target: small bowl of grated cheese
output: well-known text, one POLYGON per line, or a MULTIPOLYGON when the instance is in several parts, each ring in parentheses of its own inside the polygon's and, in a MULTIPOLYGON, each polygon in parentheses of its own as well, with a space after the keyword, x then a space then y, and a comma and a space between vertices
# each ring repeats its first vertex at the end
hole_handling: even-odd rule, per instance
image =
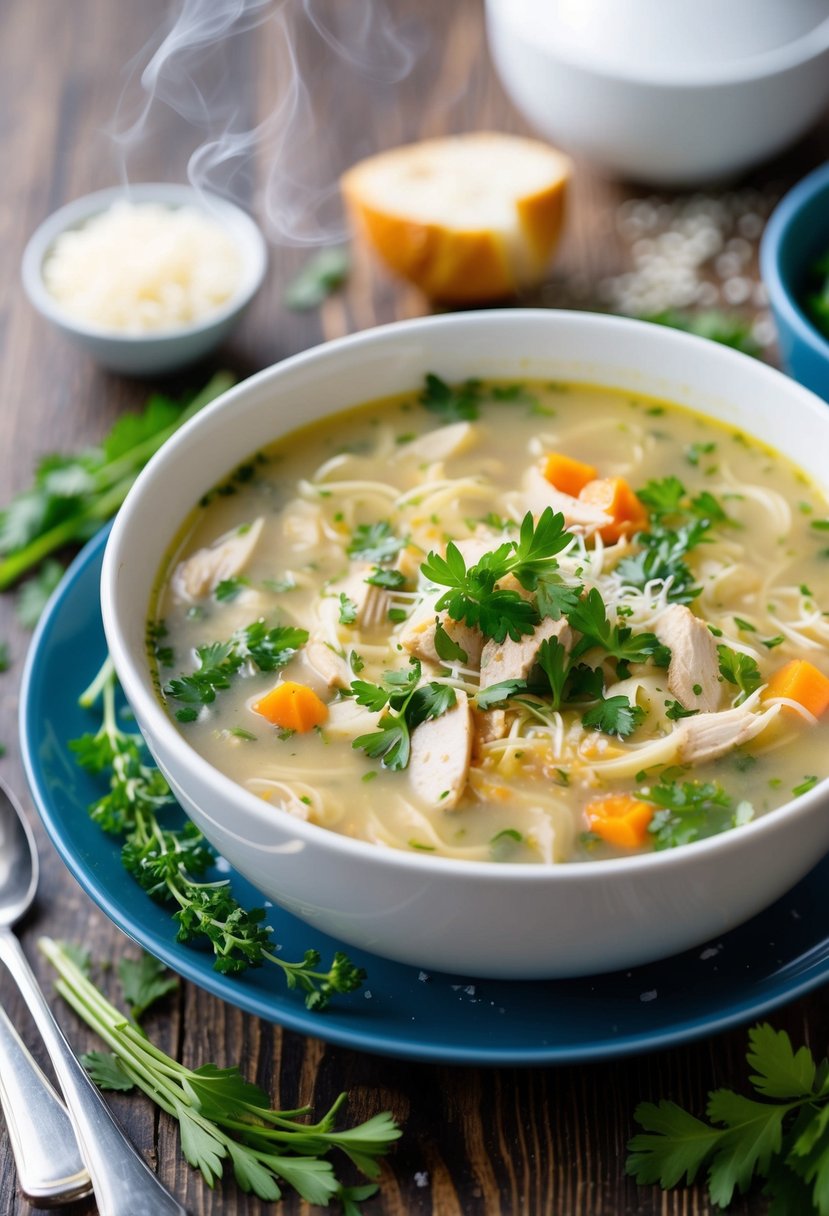
POLYGON ((24 287, 34 307, 68 337, 111 370, 138 375, 153 375, 185 366, 203 356, 226 337, 261 286, 267 263, 266 245, 259 227, 241 208, 219 197, 182 184, 144 183, 127 188, 115 187, 81 197, 52 214, 32 235, 23 254, 22 273, 24 287))

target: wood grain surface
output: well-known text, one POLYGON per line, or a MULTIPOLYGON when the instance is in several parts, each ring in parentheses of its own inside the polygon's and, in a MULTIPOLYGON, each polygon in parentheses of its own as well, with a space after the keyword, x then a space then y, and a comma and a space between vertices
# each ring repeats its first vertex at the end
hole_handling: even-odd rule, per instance
MULTIPOLYGON (((666 1095, 701 1112, 705 1090, 741 1078, 745 1030, 626 1061, 556 1069, 492 1070, 407 1064, 326 1046, 243 1014, 185 983, 176 1002, 146 1021, 150 1034, 186 1063, 239 1064, 286 1108, 308 1102, 323 1108, 342 1088, 350 1092, 349 1117, 356 1120, 388 1107, 404 1123, 405 1135, 384 1168, 380 1195, 365 1206, 367 1216, 624 1216, 702 1216, 712 1211, 701 1187, 669 1194, 636 1186, 624 1177, 623 1162, 636 1102, 666 1095)), ((146 385, 106 373, 65 342, 32 311, 19 284, 19 263, 25 241, 37 223, 62 202, 119 180, 120 166, 107 130, 122 90, 125 64, 141 53, 168 11, 160 0, 128 4, 105 0, 1 0, 0 5, 0 258, 0 504, 26 485, 40 454, 94 443, 117 416, 145 400, 146 385)), ((353 67, 330 64, 314 78, 311 98, 330 177, 369 149, 424 136, 473 129, 525 130, 499 87, 488 60, 479 0, 393 0, 386 6, 418 51, 417 69, 393 89, 377 79, 352 89, 353 67)), ((393 281, 359 250, 349 284, 317 311, 290 314, 280 305, 284 285, 308 256, 307 249, 274 245, 266 286, 236 335, 210 366, 230 366, 243 375, 326 338, 428 310, 418 293, 393 281)), ((629 252, 614 221, 620 203, 643 192, 579 165, 573 186, 567 235, 550 281, 535 298, 548 305, 565 302, 625 268, 629 252)), ((38 904, 21 932, 29 956, 47 986, 51 981, 36 955, 35 940, 42 933, 84 941, 100 959, 115 961, 134 949, 79 890, 36 824, 44 866, 38 904)), ((211 1192, 180 1157, 176 1128, 141 1097, 117 1095, 111 1105, 149 1162, 192 1213, 249 1216, 268 1207, 229 1184, 211 1192)), ((237 41, 229 65, 241 115, 253 125, 268 117, 276 100, 284 58, 265 30, 237 41)), ((0 738, 7 747, 0 774, 26 798, 15 733, 18 686, 28 635, 16 624, 10 595, 0 600, 0 638, 9 641, 14 665, 0 680, 0 738)), ((133 180, 183 180, 194 136, 168 112, 129 157, 133 180)), ((820 1053, 826 1052, 827 995, 820 991, 775 1013, 774 1022, 820 1053)), ((829 155, 829 122, 754 180, 778 190, 829 155)), ((31 1210, 19 1197, 8 1139, 0 1123, 0 1215, 14 1216, 31 1210)), ((39 1060, 44 1054, 20 1001, 3 973, 0 997, 39 1060)), ((81 1051, 96 1044, 65 1007, 59 1015, 74 1046, 81 1051)), ((260 158, 240 191, 252 199, 273 167, 260 158)), ((171 389, 204 382, 209 366, 164 384, 171 389)), ((765 1202, 756 1196, 735 1203, 736 1213, 763 1213, 765 1202)), ((313 67, 315 50, 306 29, 300 40, 300 61, 313 67)), ((280 1204, 285 1216, 310 1210, 290 1195, 280 1204)))

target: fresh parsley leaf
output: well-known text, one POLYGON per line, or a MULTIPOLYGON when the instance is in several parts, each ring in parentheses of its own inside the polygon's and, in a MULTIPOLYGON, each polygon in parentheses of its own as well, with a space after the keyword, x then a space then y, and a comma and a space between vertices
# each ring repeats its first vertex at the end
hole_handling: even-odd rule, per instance
POLYGON ((475 703, 478 709, 486 710, 502 704, 509 700, 518 692, 527 690, 527 681, 523 679, 514 678, 498 682, 481 689, 475 696, 475 703))
POLYGON ((752 356, 758 356, 762 348, 753 336, 751 320, 737 313, 714 309, 693 312, 674 309, 667 309, 661 312, 648 315, 641 319, 694 334, 733 348, 752 356))
POLYGON ((436 616, 434 641, 435 649, 439 658, 443 661, 449 663, 459 662, 465 664, 468 660, 467 652, 447 633, 440 620, 436 616))
POLYGON ((697 709, 686 709, 678 700, 670 700, 666 702, 666 716, 669 720, 676 721, 688 717, 697 715, 700 711, 697 709))
POLYGON ((574 657, 578 657, 594 647, 598 646, 623 663, 651 661, 657 666, 666 667, 670 659, 670 650, 651 632, 634 634, 629 626, 612 624, 608 621, 606 606, 597 588, 591 588, 570 613, 568 619, 571 625, 583 635, 573 650, 574 657))
POLYGON ((552 699, 552 708, 558 709, 564 699, 565 687, 571 668, 571 662, 569 652, 557 637, 544 638, 538 650, 537 661, 546 678, 550 688, 552 699))
POLYGON ((348 556, 355 560, 362 560, 379 564, 393 560, 406 545, 408 540, 395 536, 389 521, 379 521, 372 524, 362 524, 357 526, 347 549, 348 556))
POLYGON ((645 718, 645 711, 640 707, 631 703, 627 696, 617 695, 601 701, 598 705, 587 710, 584 714, 582 720, 585 726, 594 728, 608 734, 624 738, 631 734, 645 718))
POLYGON ((394 770, 404 769, 409 763, 412 731, 424 721, 440 716, 456 704, 456 693, 451 686, 433 682, 418 687, 421 676, 421 663, 414 659, 407 668, 384 673, 381 686, 365 681, 353 681, 346 695, 352 695, 358 703, 375 712, 386 709, 378 723, 378 730, 353 739, 352 748, 364 751, 371 759, 380 759, 384 767, 394 770))
POLYGON ((754 814, 751 805, 745 802, 736 803, 718 782, 683 781, 673 780, 664 774, 656 785, 641 787, 634 796, 659 807, 647 829, 654 836, 654 846, 657 851, 701 840, 746 822, 754 814))
POLYGON ((197 716, 196 706, 213 704, 218 692, 229 688, 233 677, 248 660, 263 673, 273 671, 286 664, 308 639, 308 631, 289 626, 270 627, 261 619, 239 630, 226 642, 216 642, 196 648, 196 654, 199 665, 194 672, 177 677, 164 685, 163 691, 169 698, 182 702, 186 709, 176 711, 176 717, 183 722, 194 721, 197 716))
POLYGON ((130 1007, 132 1016, 137 1022, 150 1006, 170 993, 177 990, 179 985, 177 977, 168 972, 163 963, 143 951, 138 959, 121 959, 118 970, 125 1000, 130 1007))
POLYGON ((347 247, 332 247, 321 251, 309 259, 285 290, 283 297, 285 306, 292 311, 304 311, 318 307, 330 295, 344 284, 350 271, 350 259, 347 247))
POLYGON ((358 611, 357 604, 349 598, 345 592, 341 592, 339 596, 339 608, 338 619, 340 624, 349 625, 354 623, 357 617, 358 611))
POLYGON ((735 651, 723 644, 718 644, 717 649, 719 660, 719 670, 724 679, 738 687, 741 692, 735 703, 739 704, 764 683, 763 679, 756 662, 752 657, 740 652, 735 651))
POLYGON ((91 1051, 81 1054, 81 1062, 94 1083, 102 1090, 128 1092, 135 1088, 135 1082, 125 1069, 119 1058, 110 1052, 91 1051))
POLYGON ((405 585, 406 579, 404 574, 399 570, 375 566, 370 575, 366 577, 364 581, 369 584, 388 590, 395 590, 400 588, 405 585))
POLYGON ((538 576, 536 591, 536 602, 539 614, 543 618, 550 618, 557 620, 564 616, 568 616, 576 607, 583 592, 583 587, 564 584, 554 572, 538 576))
POLYGON ((61 563, 53 559, 46 559, 38 568, 34 575, 25 580, 20 587, 17 594, 16 613, 19 621, 26 628, 32 629, 37 623, 53 592, 60 582, 65 571, 61 563))
POLYGON ((482 392, 482 386, 479 380, 471 379, 457 386, 450 386, 434 373, 428 373, 425 378, 425 385, 420 397, 420 402, 427 409, 438 416, 443 424, 465 421, 475 421, 479 416, 479 408, 482 392))
POLYGON ((243 589, 249 584, 249 580, 242 576, 232 576, 219 582, 216 586, 213 593, 215 599, 219 602, 231 602, 236 599, 243 589))

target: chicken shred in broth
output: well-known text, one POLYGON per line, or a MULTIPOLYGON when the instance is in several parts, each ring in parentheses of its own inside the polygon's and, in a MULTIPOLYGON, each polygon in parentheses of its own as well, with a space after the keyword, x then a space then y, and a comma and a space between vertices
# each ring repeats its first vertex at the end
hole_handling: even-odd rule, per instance
POLYGON ((452 387, 430 376, 424 390, 366 406, 293 433, 230 474, 191 514, 161 576, 148 630, 160 691, 186 738, 207 760, 284 813, 378 845, 463 859, 539 863, 606 858, 682 845, 740 825, 811 789, 826 773, 829 684, 829 575, 827 501, 800 471, 760 443, 682 408, 586 385, 478 382, 452 387))

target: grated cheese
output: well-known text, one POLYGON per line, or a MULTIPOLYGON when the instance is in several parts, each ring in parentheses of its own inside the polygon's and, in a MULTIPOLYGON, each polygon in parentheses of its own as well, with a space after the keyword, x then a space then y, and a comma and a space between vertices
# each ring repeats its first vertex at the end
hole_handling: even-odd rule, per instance
POLYGON ((219 309, 233 296, 240 284, 242 264, 239 248, 220 224, 192 206, 174 208, 154 203, 133 204, 122 200, 81 227, 61 233, 43 266, 44 286, 71 317, 86 324, 127 334, 167 331, 192 325, 219 309))

